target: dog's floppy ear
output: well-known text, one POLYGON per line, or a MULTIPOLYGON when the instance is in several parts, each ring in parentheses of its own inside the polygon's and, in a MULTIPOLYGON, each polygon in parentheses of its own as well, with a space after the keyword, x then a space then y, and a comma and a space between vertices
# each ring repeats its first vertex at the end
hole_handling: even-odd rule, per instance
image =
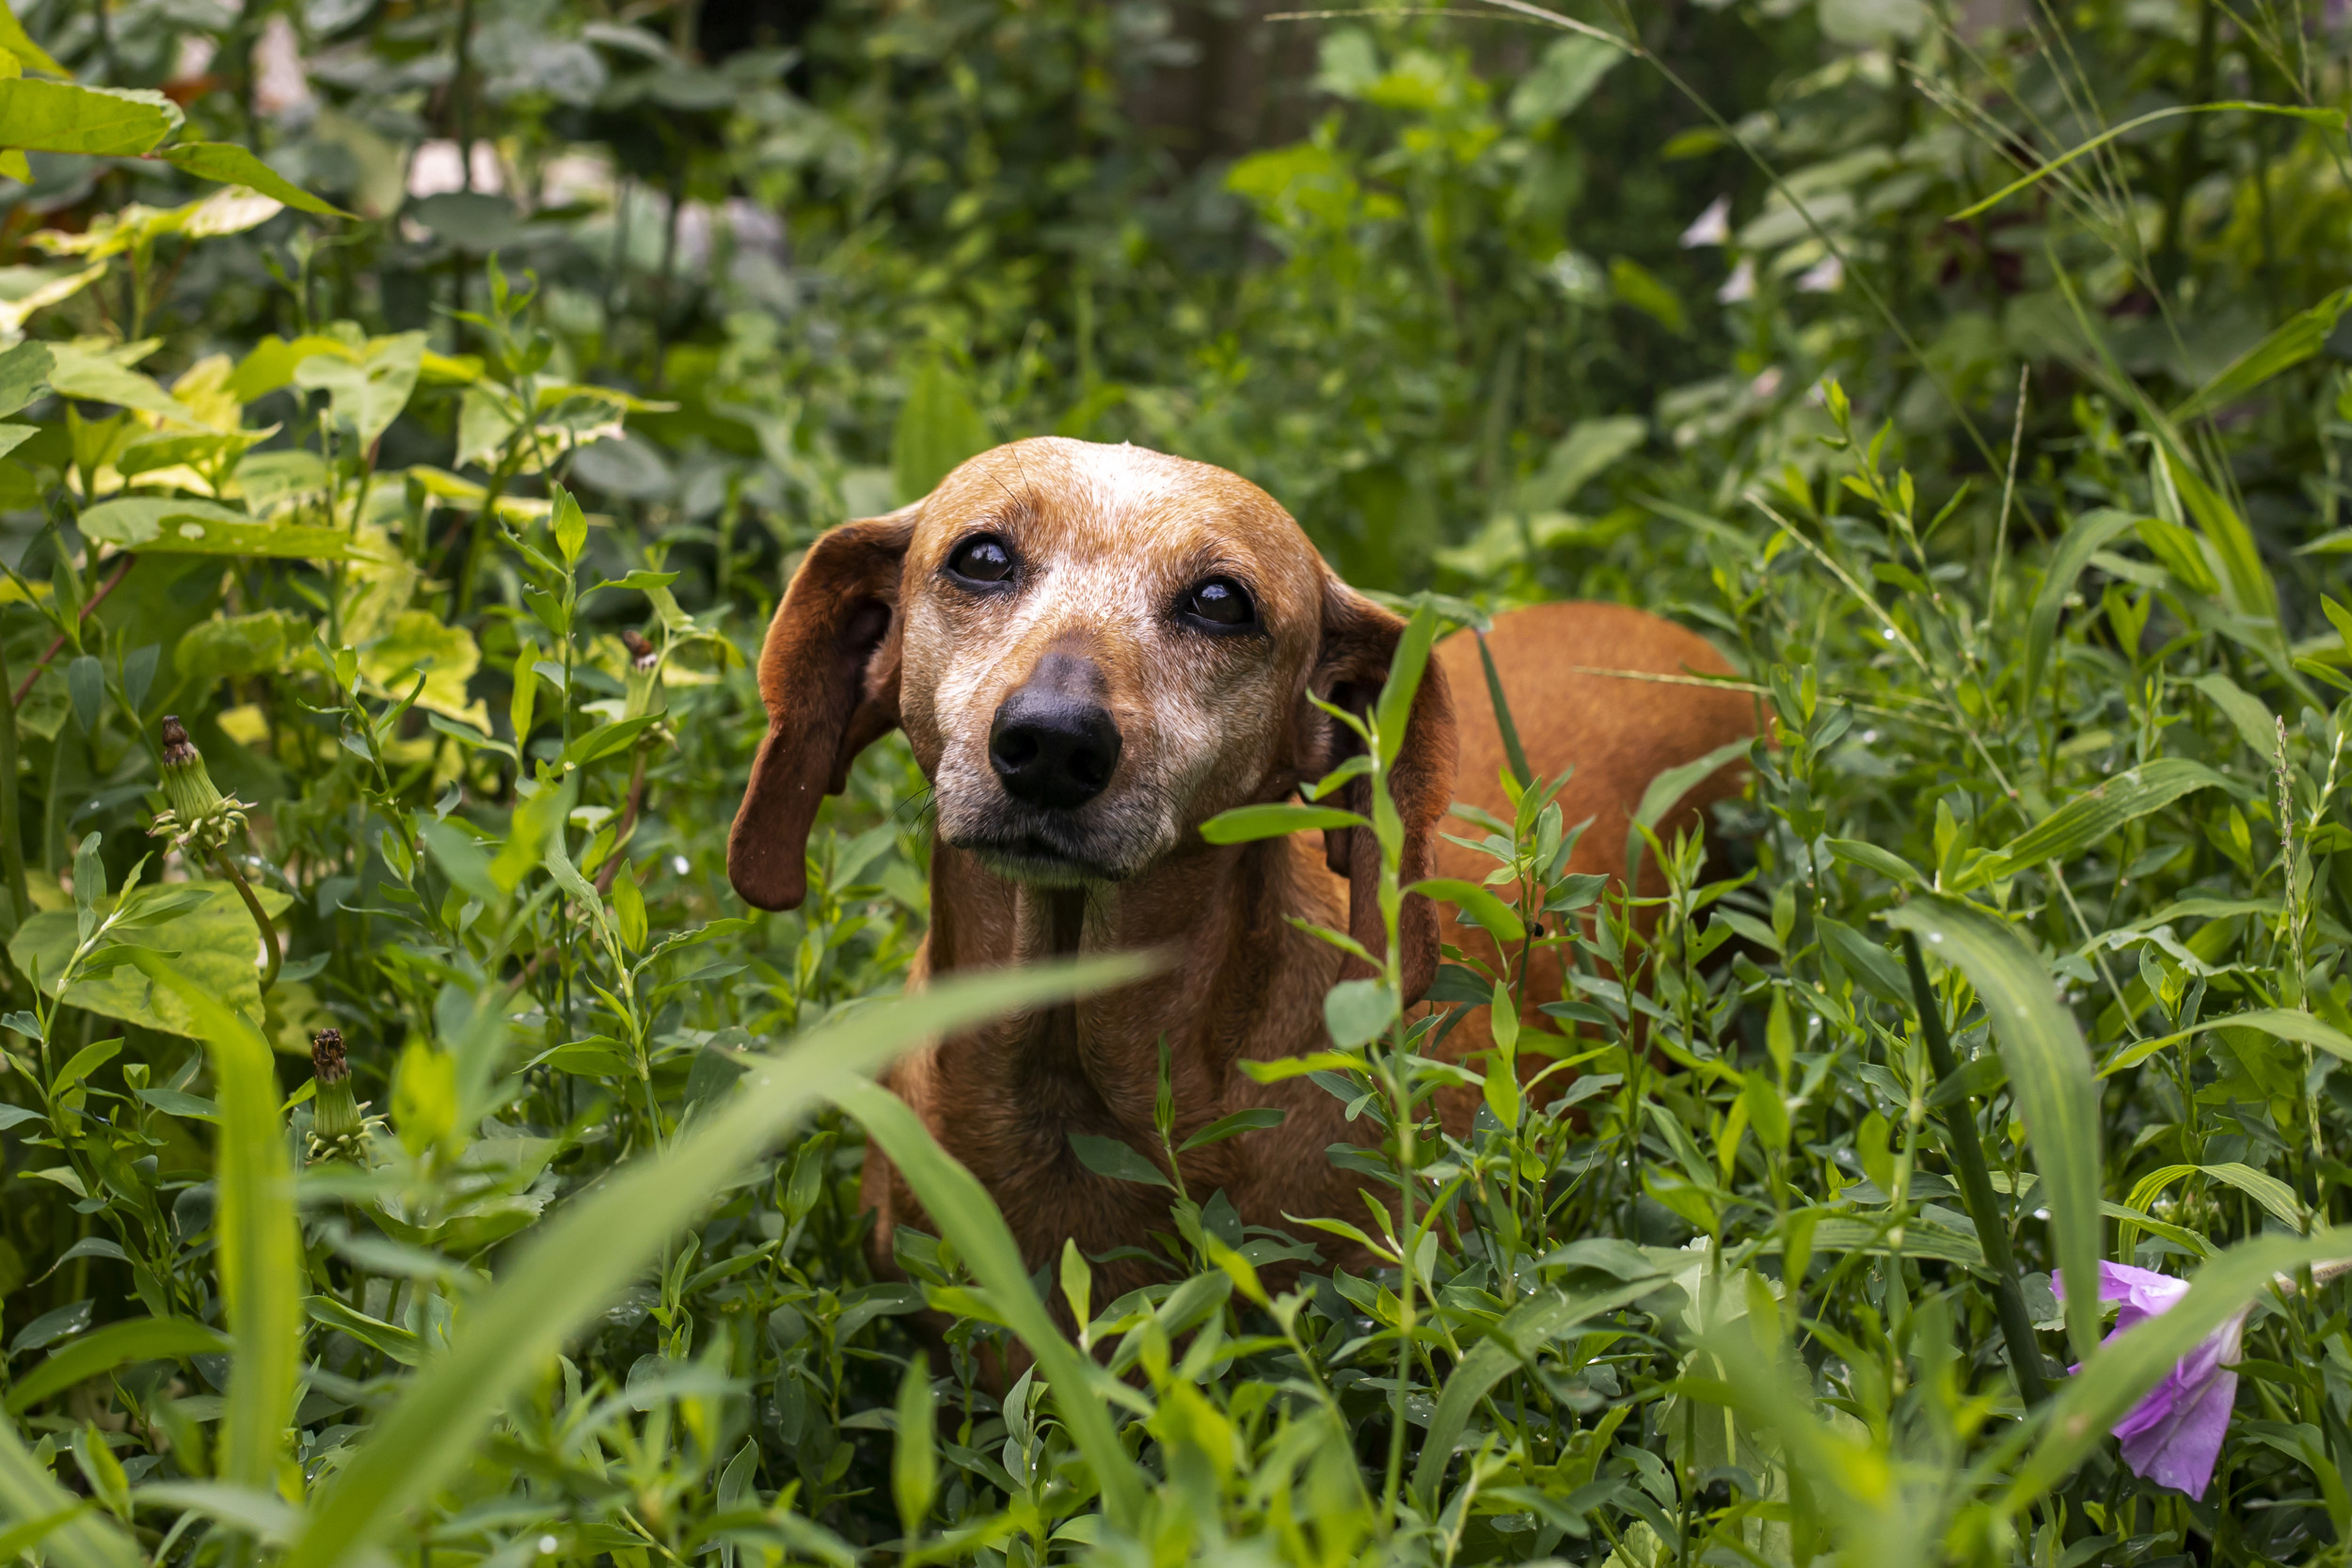
MULTIPOLYGON (((1432 874, 1434 833, 1453 802, 1457 736, 1444 673, 1431 660, 1418 688, 1401 749, 1390 774, 1391 793, 1404 828, 1400 879, 1406 886, 1432 874)), ((1359 715, 1370 710, 1380 693, 1406 623, 1333 578, 1325 585, 1321 645, 1309 688, 1323 700, 1359 715)), ((1326 832, 1326 851, 1330 869, 1350 879, 1349 933, 1371 953, 1382 954, 1386 939, 1378 900, 1379 847, 1370 831, 1344 828, 1326 832)), ((1416 895, 1404 900, 1399 923, 1405 1006, 1417 1002, 1435 975, 1438 947, 1437 909, 1427 898, 1416 895)), ((1303 776, 1311 783, 1363 748, 1353 731, 1302 700, 1298 753, 1303 776)), ((1369 781, 1359 777, 1349 782, 1329 802, 1367 816, 1372 808, 1369 781)), ((1348 959, 1345 978, 1371 977, 1359 960, 1348 959)))
POLYGON ((759 670, 760 689, 771 723, 757 753, 728 844, 728 875, 735 891, 750 905, 770 911, 796 908, 806 895, 806 839, 822 796, 842 791, 850 764, 864 748, 898 725, 899 583, 917 508, 911 506, 884 516, 844 524, 819 537, 795 574, 767 632, 759 670))

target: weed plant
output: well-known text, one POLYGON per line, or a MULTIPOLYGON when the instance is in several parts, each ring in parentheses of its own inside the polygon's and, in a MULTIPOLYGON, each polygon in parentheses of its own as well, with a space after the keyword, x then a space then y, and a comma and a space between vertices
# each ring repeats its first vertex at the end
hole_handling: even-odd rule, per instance
MULTIPOLYGON (((795 38, 731 39, 725 8, 558 0, 212 7, 34 0, 0 17, 0 921, 8 954, 0 1100, 0 1555, 69 1568, 853 1562, 2096 1564, 2343 1562, 2352 1537, 2352 868, 2342 467, 2352 425, 2344 17, 2216 0, 1953 8, 1906 0, 1355 13, 1262 24, 1313 54, 1244 151, 1202 159, 1136 107, 1201 18, 1142 5, 853 0, 777 12, 795 38), (1393 953, 1398 853, 1385 782, 1433 638, 1564 594, 1637 601, 1710 633, 1771 738, 1661 776, 1621 851, 1665 873, 1657 898, 1564 867, 1583 832, 1522 761, 1511 815, 1450 823, 1495 863, 1484 884, 1424 884, 1497 941, 1502 968, 1451 952, 1426 1006, 1400 1012, 1393 967, 1331 993, 1329 1050, 1291 1063, 1380 1129, 1364 1213, 1247 1231, 1220 1193, 1188 1190, 1165 1091, 1153 1148, 1073 1148, 1096 1170, 1168 1189, 1160 1284, 1098 1301, 1090 1258, 1023 1259, 987 1196, 869 1074, 916 1039, 1136 974, 1120 956, 898 993, 927 911, 925 784, 895 739, 870 750, 812 839, 806 905, 759 916, 727 891, 723 833, 765 723, 750 665, 787 569, 820 528, 908 500, 994 440, 1041 431, 1144 442, 1237 467, 1291 505, 1340 568, 1412 616, 1387 689, 1359 724, 1393 953), (890 1238, 902 1279, 872 1278, 857 1173, 882 1145, 941 1228, 890 1238), (1694 834, 1655 832, 1683 790, 1735 759, 1753 784, 1694 834), (1440 1037, 1485 1006, 1495 1050, 1456 1062, 1440 1037), (1525 1005, 1535 948, 1560 953, 1567 992, 1525 1005), (1310 1255, 1335 1235, 1379 1260, 1360 1275, 1310 1255), (1449 1088, 1482 1107, 1461 1139, 1433 1111, 1449 1088)), ((1323 787, 1203 825, 1227 841, 1332 824, 1323 787)))

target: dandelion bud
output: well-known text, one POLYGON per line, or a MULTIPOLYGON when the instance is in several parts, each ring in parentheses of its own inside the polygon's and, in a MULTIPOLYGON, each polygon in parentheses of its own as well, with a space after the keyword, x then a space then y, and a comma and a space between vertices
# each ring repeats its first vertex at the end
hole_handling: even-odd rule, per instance
POLYGON ((354 1095, 343 1040, 340 1031, 332 1028, 317 1031, 310 1039, 315 1085, 310 1148, 311 1160, 333 1158, 360 1159, 369 1140, 369 1129, 354 1095))
POLYGON ((192 826, 209 820, 221 805, 224 799, 211 779, 202 759, 177 716, 165 716, 161 728, 163 785, 174 815, 183 825, 192 826))
POLYGON ((625 677, 625 717, 632 718, 660 711, 664 705, 660 689, 660 653, 650 641, 633 629, 624 629, 620 635, 629 661, 625 677))

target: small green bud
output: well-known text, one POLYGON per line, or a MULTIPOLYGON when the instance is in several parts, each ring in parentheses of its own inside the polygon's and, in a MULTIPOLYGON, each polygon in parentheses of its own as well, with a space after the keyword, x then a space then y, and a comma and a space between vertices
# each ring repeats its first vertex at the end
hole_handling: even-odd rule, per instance
POLYGON ((316 1087, 309 1150, 311 1161, 334 1158, 362 1161, 370 1139, 370 1128, 354 1096, 344 1044, 340 1030, 329 1028, 315 1032, 310 1042, 316 1087))
POLYGON ((164 717, 161 727, 163 784, 174 813, 183 823, 192 825, 208 818, 223 800, 199 754, 176 714, 164 717))
POLYGON ((177 716, 167 715, 161 722, 161 776, 169 808, 158 815, 150 830, 152 835, 171 837, 174 846, 205 854, 223 847, 233 832, 246 826, 245 803, 221 794, 210 777, 201 756, 177 716))
POLYGON ((632 718, 661 710, 665 705, 660 687, 660 654, 652 642, 633 629, 624 629, 620 635, 630 660, 625 679, 625 716, 632 718))

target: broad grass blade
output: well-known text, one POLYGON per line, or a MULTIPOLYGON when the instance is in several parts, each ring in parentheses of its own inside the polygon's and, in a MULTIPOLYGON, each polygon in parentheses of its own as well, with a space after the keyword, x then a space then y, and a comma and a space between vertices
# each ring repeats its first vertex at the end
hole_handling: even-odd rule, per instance
POLYGON ((2206 1029, 2248 1028, 2318 1049, 2352 1063, 2352 1038, 2312 1015, 2289 1009, 2261 1009, 2208 1020, 2199 1027, 2206 1029))
POLYGON ((946 982, 919 995, 864 1010, 802 1037, 783 1053, 755 1061, 724 1110, 660 1157, 629 1164, 545 1226, 494 1288, 467 1311, 446 1354, 423 1368, 332 1485, 282 1562, 282 1568, 325 1568, 359 1553, 411 1505, 429 1496, 467 1460, 485 1423, 655 1257, 660 1244, 808 1108, 922 1038, 1014 1010, 1120 983, 1148 972, 1142 960, 1120 958, 992 974, 946 982))
POLYGON ((1920 937, 1923 950, 1960 969, 1973 984, 1990 1020, 2004 1068, 2019 1103, 2042 1181, 2041 1196, 2050 1213, 2057 1258, 2066 1285, 2068 1332, 2077 1361, 2091 1363, 2097 1347, 2101 1149, 2097 1083, 2088 1049, 2038 957, 1998 918, 1956 899, 1922 895, 1887 915, 1888 923, 1920 937))
POLYGON ((130 1362, 230 1350, 230 1342, 213 1327, 188 1319, 144 1318, 112 1323, 76 1338, 40 1364, 8 1390, 5 1408, 13 1415, 53 1393, 130 1362))
POLYGON ((2340 289, 2294 316, 2228 365, 2188 399, 2169 411, 2170 420, 2182 424, 2248 394, 2275 376, 2312 356, 2323 347, 2347 306, 2352 304, 2352 289, 2340 289))
POLYGON ((1005 1321, 1034 1357, 1076 1447, 1093 1472, 1113 1528, 1130 1532, 1139 1521, 1146 1496, 1143 1478, 1120 1445, 1106 1404, 1092 1389, 1096 1370, 1058 1331, 1030 1283, 1030 1273, 1002 1215, 975 1177, 943 1150, 914 1114, 898 1098, 869 1080, 835 1079, 825 1091, 883 1148, 921 1201, 945 1241, 951 1242, 1005 1321))
POLYGON ((2170 1307, 2120 1335, 2053 1402, 2037 1446, 2017 1471, 2003 1506, 2013 1515, 2071 1475, 2114 1427, 2182 1358, 2252 1304, 2261 1291, 2304 1266, 2352 1254, 2352 1231, 2334 1227, 2303 1238, 2272 1233, 2233 1246, 2205 1263, 2191 1278, 2191 1289, 2170 1307))
POLYGON ((2069 860, 2133 820, 2159 810, 2188 794, 2209 787, 2227 787, 2229 781, 2204 765, 2183 758, 2161 758, 2116 775, 2069 802, 2017 837, 1990 859, 1980 863, 1971 878, 1972 885, 1994 880, 2047 862, 2069 860))
POLYGON ((171 990, 188 1006, 211 1049, 221 1120, 216 1157, 218 1245, 226 1314, 234 1348, 225 1420, 221 1478, 231 1484, 272 1490, 294 1395, 302 1325, 303 1268, 293 1197, 292 1172, 270 1048, 248 1022, 220 1004, 211 991, 152 950, 134 947, 130 957, 152 980, 171 990))
POLYGON ((2053 553, 2028 613, 2023 699, 2029 705, 2039 689, 2055 638, 2058 620, 2064 602, 2092 555, 2119 535, 2131 531, 2139 520, 2133 515, 2110 508, 2090 512, 2071 525, 2053 553))
POLYGON ((1435 1491, 1471 1413, 1497 1384, 1537 1348, 1597 1315, 1618 1308, 1660 1289, 1665 1278, 1661 1273, 1601 1291, 1574 1295, 1560 1293, 1534 1297, 1511 1309, 1462 1359, 1448 1379, 1428 1425, 1411 1486, 1425 1509, 1434 1509, 1435 1491))
MULTIPOLYGON (((18 1525, 72 1514, 82 1500, 68 1493, 24 1445, 13 1422, 0 1419, 0 1513, 18 1525)), ((92 1513, 68 1517, 49 1530, 40 1544, 40 1558, 52 1568, 140 1568, 145 1557, 115 1522, 92 1513)))

